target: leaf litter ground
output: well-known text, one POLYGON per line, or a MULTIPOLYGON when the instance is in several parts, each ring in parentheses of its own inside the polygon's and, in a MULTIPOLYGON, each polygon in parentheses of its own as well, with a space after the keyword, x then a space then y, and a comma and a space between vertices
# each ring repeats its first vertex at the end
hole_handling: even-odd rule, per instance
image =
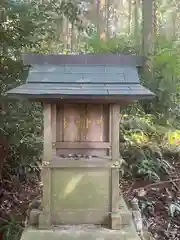
POLYGON ((125 199, 130 203, 133 198, 138 199, 139 206, 141 210, 141 212, 144 228, 150 232, 151 239, 164 240, 180 240, 180 162, 175 161, 173 164, 173 171, 161 181, 156 183, 146 180, 142 178, 126 179, 125 178, 120 181, 120 187, 123 191, 125 199))

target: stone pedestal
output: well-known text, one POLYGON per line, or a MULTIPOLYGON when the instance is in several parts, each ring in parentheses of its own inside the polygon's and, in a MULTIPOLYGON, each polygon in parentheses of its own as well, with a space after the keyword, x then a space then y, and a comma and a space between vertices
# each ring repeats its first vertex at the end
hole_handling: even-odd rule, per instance
POLYGON ((119 230, 121 225, 126 225, 127 221, 131 220, 131 217, 126 208, 125 210, 126 205, 122 203, 123 197, 119 195, 118 183, 118 179, 113 182, 113 173, 119 173, 119 165, 116 165, 107 159, 99 158, 92 158, 91 161, 85 159, 74 161, 66 159, 62 159, 58 157, 54 157, 52 161, 48 165, 44 166, 44 170, 43 180, 45 184, 43 199, 43 205, 45 206, 41 215, 40 216, 39 226, 43 228, 47 228, 51 225, 72 224, 92 224, 105 225, 108 227, 113 227, 111 223, 114 221, 116 226, 112 229, 116 229, 119 221, 119 230), (116 189, 111 190, 115 183, 116 189), (113 208, 111 207, 113 203, 113 208))
POLYGON ((113 230, 100 227, 92 225, 77 225, 75 226, 71 225, 67 225, 56 227, 52 228, 54 229, 45 230, 27 229, 23 232, 21 240, 140 240, 140 239, 133 225, 134 224, 132 224, 128 226, 124 226, 121 230, 113 230))

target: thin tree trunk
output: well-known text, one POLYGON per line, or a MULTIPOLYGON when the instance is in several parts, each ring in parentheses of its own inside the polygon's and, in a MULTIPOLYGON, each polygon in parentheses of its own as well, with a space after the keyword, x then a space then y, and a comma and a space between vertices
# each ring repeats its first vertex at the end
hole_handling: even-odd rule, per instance
POLYGON ((134 8, 133 15, 134 20, 133 23, 134 27, 133 25, 134 32, 133 33, 135 39, 136 45, 139 45, 139 10, 140 4, 139 0, 134 0, 133 7, 134 8))
POLYGON ((174 6, 172 13, 172 39, 175 40, 176 38, 176 29, 177 15, 177 8, 174 6))
POLYGON ((109 10, 110 6, 110 0, 106 0, 105 7, 106 15, 105 13, 106 21, 106 38, 109 38, 110 33, 109 30, 109 24, 110 12, 110 8, 109 10))
POLYGON ((155 53, 156 43, 157 39, 158 27, 157 12, 158 8, 158 2, 154 1, 153 4, 153 28, 152 32, 153 30, 152 37, 153 41, 152 52, 155 53))
POLYGON ((150 53, 151 53, 153 45, 153 0, 143 0, 142 5, 142 51, 143 55, 147 56, 149 52, 150 53))
POLYGON ((132 21, 131 23, 132 19, 132 0, 129 0, 128 3, 128 33, 131 34, 131 29, 132 21))
POLYGON ((96 17, 97 20, 96 25, 97 31, 97 35, 100 36, 100 24, 99 20, 100 8, 101 3, 100 0, 97 0, 96 6, 96 10, 97 18, 96 17))

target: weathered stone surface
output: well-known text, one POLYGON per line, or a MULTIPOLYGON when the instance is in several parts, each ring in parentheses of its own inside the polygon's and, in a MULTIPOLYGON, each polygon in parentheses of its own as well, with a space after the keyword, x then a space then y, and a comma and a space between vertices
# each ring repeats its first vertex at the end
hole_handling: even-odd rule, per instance
POLYGON ((120 230, 113 230, 100 227, 91 225, 86 226, 86 225, 73 226, 69 226, 65 225, 67 226, 62 226, 54 228, 50 230, 42 230, 30 229, 30 228, 25 230, 22 235, 21 240, 140 240, 140 239, 135 230, 133 226, 134 225, 124 227, 120 230))
POLYGON ((39 216, 41 212, 41 211, 37 209, 33 209, 30 211, 28 223, 30 226, 36 226, 37 227, 39 223, 39 216))
POLYGON ((92 168, 71 168, 63 169, 59 168, 52 171, 52 182, 51 211, 52 223, 57 225, 62 224, 104 224, 109 222, 110 200, 109 178, 110 170, 107 168, 98 169, 92 168))
POLYGON ((116 213, 111 213, 111 229, 116 230, 121 229, 122 225, 122 219, 119 213, 120 212, 116 213))

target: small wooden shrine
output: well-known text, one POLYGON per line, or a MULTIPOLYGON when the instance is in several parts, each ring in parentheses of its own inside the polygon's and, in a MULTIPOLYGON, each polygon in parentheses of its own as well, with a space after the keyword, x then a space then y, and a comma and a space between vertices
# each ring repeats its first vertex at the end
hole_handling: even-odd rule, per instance
POLYGON ((119 151, 119 129, 120 109, 122 105, 127 104, 135 100, 151 98, 155 95, 147 89, 141 86, 138 74, 138 68, 142 67, 144 63, 144 58, 136 56, 117 55, 50 55, 24 54, 24 65, 31 65, 26 84, 9 91, 8 95, 15 97, 23 97, 37 101, 41 101, 44 105, 44 146, 42 178, 44 189, 42 203, 43 210, 39 217, 39 228, 47 229, 54 225, 71 225, 87 224, 102 225, 112 229, 121 229, 122 225, 128 224, 131 219, 131 215, 125 204, 119 188, 119 172, 121 165, 121 159, 119 151))

